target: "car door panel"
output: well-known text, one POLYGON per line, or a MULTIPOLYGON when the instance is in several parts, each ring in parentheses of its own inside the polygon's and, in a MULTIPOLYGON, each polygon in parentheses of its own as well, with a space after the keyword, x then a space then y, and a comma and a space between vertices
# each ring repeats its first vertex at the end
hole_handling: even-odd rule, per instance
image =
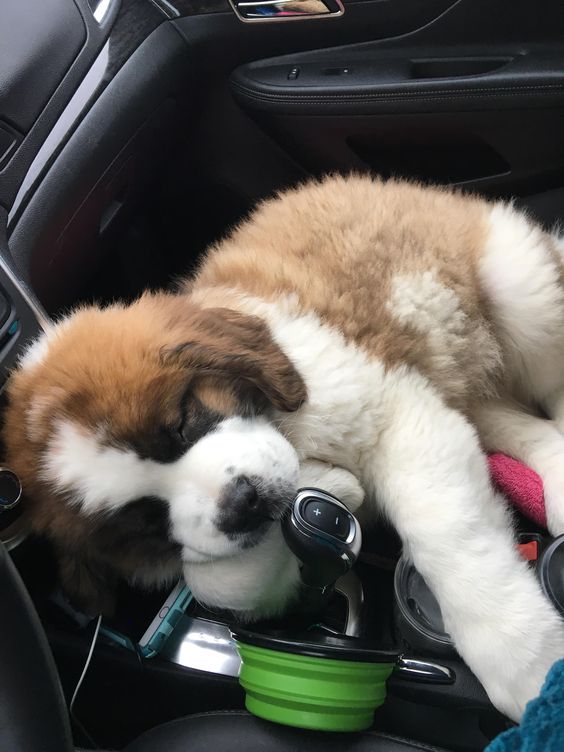
POLYGON ((425 28, 398 38, 286 56, 240 66, 231 77, 232 92, 240 105, 309 171, 317 174, 329 170, 369 170, 380 174, 459 184, 497 195, 521 194, 560 184, 564 174, 564 150, 561 135, 564 122, 564 49, 562 42, 563 19, 553 25, 562 9, 546 4, 530 23, 523 23, 528 3, 517 3, 509 19, 501 4, 461 1, 425 28), (288 78, 290 71, 298 71, 297 77, 288 78))
POLYGON ((528 45, 499 45, 484 47, 395 46, 393 50, 380 50, 377 45, 364 45, 262 62, 241 67, 232 75, 232 91, 239 102, 250 113, 313 174, 331 170, 370 170, 380 174, 467 185, 489 193, 505 194, 535 190, 539 183, 548 187, 561 181, 564 174, 564 145, 561 136, 564 119, 564 49, 528 45), (288 80, 288 71, 298 68, 298 80, 288 80))

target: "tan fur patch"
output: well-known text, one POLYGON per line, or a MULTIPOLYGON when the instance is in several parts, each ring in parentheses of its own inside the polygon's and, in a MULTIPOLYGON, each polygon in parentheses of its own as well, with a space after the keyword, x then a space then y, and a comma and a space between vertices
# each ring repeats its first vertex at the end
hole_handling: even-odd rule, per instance
POLYGON ((487 232, 487 203, 440 188, 427 188, 402 182, 384 182, 364 177, 331 177, 319 183, 310 183, 263 204, 233 235, 211 249, 194 281, 188 281, 184 288, 199 304, 209 305, 235 291, 273 302, 283 295, 296 295, 301 311, 314 311, 320 319, 343 333, 346 338, 388 365, 406 363, 417 367, 433 379, 450 402, 462 408, 470 392, 493 390, 500 361, 496 350, 480 361, 473 357, 470 372, 466 360, 454 363, 459 370, 450 382, 443 369, 435 369, 436 355, 429 347, 429 340, 408 322, 401 322, 387 307, 393 292, 393 280, 407 275, 414 276, 431 272, 440 284, 452 292, 471 330, 481 331, 490 348, 496 349, 488 313, 478 285, 475 267, 487 232))

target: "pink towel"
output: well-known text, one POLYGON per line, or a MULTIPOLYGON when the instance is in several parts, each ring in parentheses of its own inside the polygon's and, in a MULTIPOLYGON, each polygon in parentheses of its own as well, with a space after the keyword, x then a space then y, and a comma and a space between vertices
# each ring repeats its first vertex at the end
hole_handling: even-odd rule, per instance
POLYGON ((510 457, 500 453, 489 454, 488 460, 492 479, 494 484, 522 514, 542 527, 546 528, 546 518, 542 480, 537 473, 522 463, 510 457))

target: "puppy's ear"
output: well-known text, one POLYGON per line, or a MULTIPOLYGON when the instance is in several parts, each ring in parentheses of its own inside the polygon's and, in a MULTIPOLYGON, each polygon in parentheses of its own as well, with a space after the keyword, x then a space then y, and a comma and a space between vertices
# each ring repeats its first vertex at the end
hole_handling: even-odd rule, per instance
POLYGON ((75 552, 65 551, 60 551, 58 556, 59 564, 59 571, 62 588, 72 604, 90 616, 96 616, 100 613, 104 616, 112 616, 116 606, 116 577, 107 565, 92 557, 75 552))
POLYGON ((287 412, 296 411, 307 398, 307 390, 302 378, 290 360, 275 342, 266 324, 259 317, 244 315, 228 308, 201 309, 192 317, 190 323, 192 339, 164 353, 166 358, 176 360, 186 368, 192 369, 195 375, 211 375, 225 377, 234 382, 253 387, 260 391, 269 403, 279 410, 287 412))

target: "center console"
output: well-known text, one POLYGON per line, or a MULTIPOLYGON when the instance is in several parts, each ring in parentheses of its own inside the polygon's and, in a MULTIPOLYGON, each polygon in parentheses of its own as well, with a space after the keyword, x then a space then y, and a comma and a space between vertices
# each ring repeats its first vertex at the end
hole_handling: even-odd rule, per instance
MULTIPOLYGON (((158 655, 144 663, 144 670, 173 672, 179 681, 198 676, 203 686, 218 680, 229 683, 239 691, 236 707, 244 703, 238 679, 246 691, 246 708, 269 720, 312 729, 335 730, 359 730, 374 721, 375 727, 466 752, 483 749, 490 739, 511 723, 494 709, 481 685, 457 654, 447 634, 443 634, 444 645, 423 639, 426 621, 440 622, 440 610, 421 577, 401 555, 401 547, 387 530, 368 533, 360 555, 360 528, 356 519, 327 494, 307 488, 298 495, 293 515, 285 520, 284 530, 288 544, 302 563, 303 598, 295 612, 281 619, 241 625, 228 613, 212 612, 193 602, 181 617, 158 655), (338 515, 341 527, 338 541, 329 532, 333 525, 322 528, 311 512, 322 504, 332 507, 327 516, 332 523, 338 515), (315 683, 321 671, 324 677, 323 703, 314 700, 320 690, 315 683), (363 687, 365 680, 372 690, 351 695, 350 687, 363 687), (412 622, 408 623, 404 615, 406 603, 412 622), (334 708, 328 715, 327 702, 334 708), (359 712, 351 715, 351 706, 359 712)), ((105 643, 118 651, 115 639, 105 643)))

